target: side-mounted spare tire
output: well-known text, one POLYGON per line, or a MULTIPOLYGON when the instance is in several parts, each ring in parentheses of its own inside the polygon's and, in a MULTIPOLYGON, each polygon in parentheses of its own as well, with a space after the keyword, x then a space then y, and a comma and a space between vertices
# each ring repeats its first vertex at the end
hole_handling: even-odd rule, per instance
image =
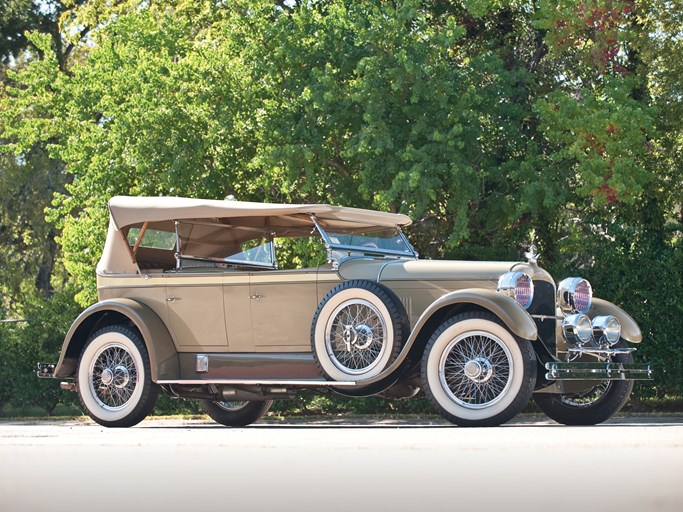
POLYGON ((311 333, 311 344, 315 359, 322 373, 330 380, 345 381, 361 381, 377 376, 391 364, 399 354, 409 330, 407 315, 401 302, 392 291, 380 284, 366 280, 352 280, 340 284, 329 292, 320 303, 313 318, 311 333))

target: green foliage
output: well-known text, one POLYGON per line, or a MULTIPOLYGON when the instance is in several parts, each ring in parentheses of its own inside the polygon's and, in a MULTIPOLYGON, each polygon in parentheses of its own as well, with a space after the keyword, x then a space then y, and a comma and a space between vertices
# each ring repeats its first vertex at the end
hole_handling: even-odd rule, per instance
POLYGON ((67 287, 47 299, 40 297, 26 297, 23 314, 25 322, 17 323, 0 323, 0 416, 5 405, 10 402, 16 406, 33 405, 41 407, 50 416, 58 403, 71 404, 77 401, 76 396, 72 393, 62 391, 51 379, 38 379, 35 373, 37 361, 54 362, 58 359, 65 333, 80 310, 73 300, 74 289, 67 287))

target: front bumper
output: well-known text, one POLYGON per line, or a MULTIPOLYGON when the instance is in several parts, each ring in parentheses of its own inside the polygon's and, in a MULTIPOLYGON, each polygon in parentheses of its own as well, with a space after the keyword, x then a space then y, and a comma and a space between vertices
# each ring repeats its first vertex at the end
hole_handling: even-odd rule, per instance
POLYGON ((579 362, 550 362, 545 364, 546 374, 546 379, 551 380, 651 380, 653 371, 651 364, 622 363, 614 362, 597 362, 593 363, 579 362))

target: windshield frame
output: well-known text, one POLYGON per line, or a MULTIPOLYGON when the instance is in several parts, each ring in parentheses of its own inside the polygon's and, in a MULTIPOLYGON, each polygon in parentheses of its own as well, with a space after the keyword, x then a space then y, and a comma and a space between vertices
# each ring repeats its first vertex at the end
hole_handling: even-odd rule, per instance
POLYGON ((357 253, 361 253, 365 255, 376 256, 386 256, 410 259, 418 259, 418 254, 410 243, 398 224, 394 228, 398 237, 400 237, 410 252, 379 248, 373 248, 365 246, 347 245, 333 242, 328 234, 319 222, 315 215, 311 214, 310 216, 318 231, 322 237, 326 245, 329 252, 333 250, 345 251, 357 253))

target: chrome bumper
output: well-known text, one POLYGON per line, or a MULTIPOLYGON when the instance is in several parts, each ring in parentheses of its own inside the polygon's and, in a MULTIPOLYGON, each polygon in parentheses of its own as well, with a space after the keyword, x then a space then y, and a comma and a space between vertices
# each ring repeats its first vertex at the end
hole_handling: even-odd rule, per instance
POLYGON ((618 363, 616 362, 589 363, 575 362, 551 362, 545 364, 546 374, 546 379, 551 380, 647 380, 652 379, 652 368, 651 364, 618 363))

